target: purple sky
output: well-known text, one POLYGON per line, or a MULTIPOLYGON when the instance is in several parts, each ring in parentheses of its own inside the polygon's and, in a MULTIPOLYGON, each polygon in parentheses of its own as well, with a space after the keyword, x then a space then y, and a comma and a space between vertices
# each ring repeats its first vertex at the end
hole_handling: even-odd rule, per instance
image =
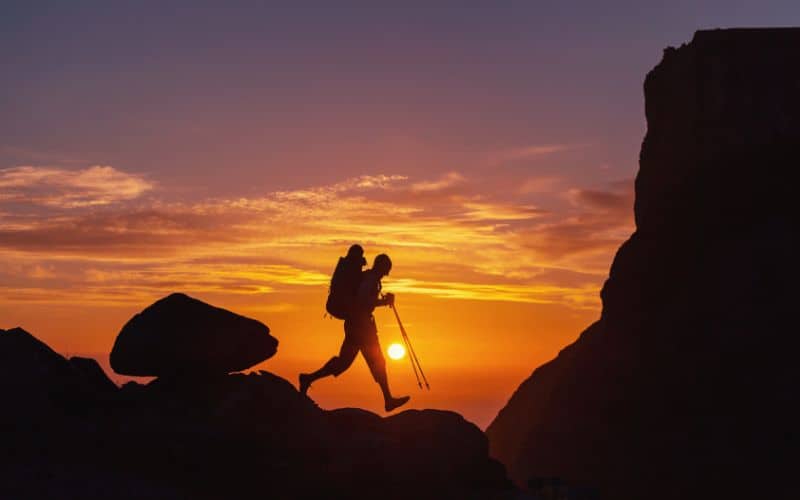
POLYGON ((104 164, 151 175, 167 185, 206 190, 213 182, 215 194, 237 194, 252 189, 284 189, 337 181, 343 177, 389 170, 404 175, 474 168, 476 154, 534 144, 588 144, 581 157, 553 168, 591 177, 596 164, 606 164, 617 177, 630 177, 635 172, 637 151, 644 129, 641 83, 646 72, 659 60, 662 48, 688 41, 697 28, 792 25, 800 22, 800 3, 787 1, 559 2, 455 2, 434 8, 403 2, 397 7, 376 7, 368 2, 336 7, 287 2, 295 7, 273 7, 274 2, 185 2, 4 2, 0 19, 0 58, 4 89, 0 101, 0 167, 34 164, 104 164))

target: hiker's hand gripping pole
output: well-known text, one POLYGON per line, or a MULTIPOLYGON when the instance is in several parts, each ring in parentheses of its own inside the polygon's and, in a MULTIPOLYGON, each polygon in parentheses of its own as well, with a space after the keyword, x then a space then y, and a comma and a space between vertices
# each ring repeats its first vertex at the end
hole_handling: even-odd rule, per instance
POLYGON ((430 390, 429 384, 425 376, 415 352, 410 342, 410 340, 401 321, 395 305, 392 300, 391 308, 397 320, 405 344, 409 353, 409 358, 412 364, 419 388, 422 389, 422 384, 420 381, 420 374, 427 389, 430 390), (417 369, 419 369, 419 374, 417 374, 417 369))

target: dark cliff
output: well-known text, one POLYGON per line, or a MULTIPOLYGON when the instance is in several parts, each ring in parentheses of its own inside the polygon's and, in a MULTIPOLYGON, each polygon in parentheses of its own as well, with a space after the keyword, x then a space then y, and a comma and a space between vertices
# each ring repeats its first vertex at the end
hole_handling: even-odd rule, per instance
POLYGON ((798 229, 791 172, 800 164, 800 40, 800 29, 734 29, 697 32, 690 44, 665 50, 662 61, 648 74, 644 84, 647 124, 636 182, 636 231, 619 249, 601 294, 603 302, 601 317, 572 344, 526 379, 487 430, 492 454, 507 465, 510 475, 522 484, 532 477, 553 476, 598 487, 604 498, 698 498, 710 492, 714 497, 781 498, 791 490, 788 456, 797 451, 798 375, 795 306, 797 271, 792 259, 798 229))

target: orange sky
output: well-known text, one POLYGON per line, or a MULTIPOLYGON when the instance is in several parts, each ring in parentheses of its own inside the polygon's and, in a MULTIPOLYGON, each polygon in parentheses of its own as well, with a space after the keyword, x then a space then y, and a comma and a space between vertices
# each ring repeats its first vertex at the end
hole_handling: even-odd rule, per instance
MULTIPOLYGON (((62 353, 98 356, 104 364, 116 334, 130 316, 169 292, 179 291, 265 322, 280 341, 278 355, 257 367, 273 371, 295 382, 298 370, 312 371, 336 352, 342 337, 341 322, 323 318, 329 272, 351 242, 361 242, 369 259, 381 251, 391 255, 395 265, 383 288, 396 293, 399 310, 432 386, 431 393, 419 393, 407 360, 389 362, 391 384, 398 394, 412 394, 411 407, 452 408, 484 427, 533 368, 551 358, 599 314, 598 294, 615 249, 631 231, 631 182, 609 182, 604 189, 590 189, 553 176, 508 183, 489 174, 482 178, 453 171, 417 178, 389 173, 345 178, 331 184, 262 193, 258 196, 172 201, 175 190, 152 177, 107 166, 71 168, 20 166, 0 170, 2 221, 0 232, 0 315, 3 328, 21 325, 62 353)), ((379 411, 381 398, 360 358, 345 376, 316 383, 310 394, 324 407, 359 406, 379 411)), ((400 340, 399 331, 389 310, 376 312, 382 345, 400 340)), ((511 161, 519 155, 558 156, 559 147, 510 151, 491 161, 511 161)))

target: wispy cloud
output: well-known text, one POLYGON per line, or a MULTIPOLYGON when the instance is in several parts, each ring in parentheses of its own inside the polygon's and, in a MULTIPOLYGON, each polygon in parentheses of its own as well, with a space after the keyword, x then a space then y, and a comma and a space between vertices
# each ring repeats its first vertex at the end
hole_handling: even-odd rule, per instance
POLYGON ((538 177, 531 177, 520 181, 517 186, 516 191, 519 194, 524 195, 557 192, 559 188, 565 181, 564 179, 556 176, 542 176, 538 177))
POLYGON ((467 201, 463 205, 466 210, 464 214, 467 220, 486 221, 526 221, 541 216, 544 212, 536 207, 529 205, 520 205, 467 201))
MULTIPOLYGON (((503 198, 469 193, 471 178, 455 172, 431 179, 412 179, 398 175, 360 176, 329 185, 271 192, 255 197, 209 199, 188 203, 142 199, 126 204, 148 188, 132 188, 112 202, 74 206, 61 202, 27 210, 17 205, 0 213, 0 261, 15 264, 0 266, 0 296, 9 301, 84 300, 112 303, 142 302, 174 290, 199 290, 204 292, 259 296, 284 293, 297 288, 324 294, 334 260, 353 242, 363 242, 370 255, 388 250, 395 260, 399 279, 392 278, 392 286, 403 291, 447 299, 566 304, 577 308, 596 307, 598 290, 613 252, 632 228, 629 184, 587 189, 563 190, 563 210, 544 209, 515 199, 515 193, 504 193, 503 198)), ((3 170, 3 189, 19 189, 56 178, 46 171, 3 170)), ((76 180, 56 184, 94 188, 94 201, 109 199, 96 172, 76 180)), ((118 185, 115 175, 105 175, 112 185, 118 185)))
POLYGON ((622 241, 628 237, 633 228, 633 205, 634 193, 632 180, 611 183, 604 189, 588 189, 576 188, 565 191, 565 198, 569 201, 571 208, 565 210, 559 216, 546 221, 541 225, 521 231, 519 235, 523 247, 555 266, 567 267, 580 271, 604 272, 609 264, 608 260, 622 241))
POLYGON ((610 189, 603 190, 595 189, 572 189, 567 192, 570 199, 573 204, 586 206, 596 210, 621 214, 627 214, 632 212, 634 199, 633 180, 627 180, 610 184, 610 189))
POLYGON ((583 146, 572 144, 535 144, 525 146, 510 148, 493 152, 488 157, 490 165, 497 165, 505 163, 535 158, 546 156, 571 150, 583 146))
POLYGON ((466 177, 457 172, 448 172, 438 179, 430 181, 426 181, 416 182, 411 185, 411 190, 419 192, 438 191, 449 188, 464 182, 466 177))
POLYGON ((107 205, 117 202, 135 199, 153 188, 153 184, 140 175, 130 174, 111 167, 98 165, 76 170, 51 167, 21 166, 0 170, 0 203, 24 203, 62 208, 70 208, 107 205))
POLYGON ((406 279, 392 281, 392 289, 399 293, 421 294, 442 299, 452 299, 509 302, 519 302, 545 304, 567 304, 576 308, 595 307, 599 304, 599 286, 593 283, 576 286, 561 286, 551 283, 526 284, 504 283, 477 283, 446 281, 442 282, 406 279))

